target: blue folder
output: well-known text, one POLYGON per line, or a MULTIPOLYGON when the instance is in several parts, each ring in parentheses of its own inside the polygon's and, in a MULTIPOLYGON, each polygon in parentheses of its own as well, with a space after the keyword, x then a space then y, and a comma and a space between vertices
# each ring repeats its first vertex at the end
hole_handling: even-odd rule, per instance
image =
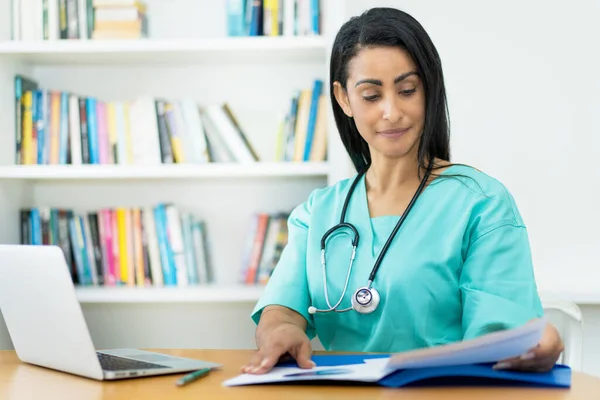
MULTIPOLYGON (((455 366, 431 367, 408 369, 401 369, 391 373, 377 382, 378 385, 395 388, 422 386, 508 386, 561 388, 569 388, 571 384, 571 369, 566 365, 556 364, 552 370, 543 373, 502 370, 493 370, 493 363, 482 364, 455 366)), ((391 356, 387 354, 349 354, 347 355, 313 355, 312 360, 319 366, 335 366, 363 364, 365 359, 384 358, 391 356)), ((297 366, 295 361, 291 360, 277 364, 281 366, 297 366)))

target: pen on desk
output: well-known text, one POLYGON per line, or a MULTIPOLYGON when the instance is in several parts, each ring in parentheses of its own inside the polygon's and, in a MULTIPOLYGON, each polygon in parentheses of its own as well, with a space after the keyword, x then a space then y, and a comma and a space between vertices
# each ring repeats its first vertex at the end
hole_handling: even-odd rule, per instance
POLYGON ((182 386, 194 381, 206 375, 210 372, 211 368, 205 368, 193 372, 188 374, 177 380, 176 385, 178 386, 182 386))

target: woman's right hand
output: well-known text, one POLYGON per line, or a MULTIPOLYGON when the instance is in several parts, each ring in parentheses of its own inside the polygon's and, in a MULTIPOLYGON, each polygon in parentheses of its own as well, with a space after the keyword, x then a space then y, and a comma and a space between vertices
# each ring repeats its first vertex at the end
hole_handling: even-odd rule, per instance
POLYGON ((258 344, 258 349, 248 364, 242 367, 242 372, 252 374, 263 374, 269 372, 277 363, 281 358, 288 355, 295 359, 299 367, 309 369, 315 366, 314 362, 311 359, 312 351, 312 347, 309 339, 305 332, 298 326, 292 323, 284 323, 276 324, 272 329, 262 332, 258 344))

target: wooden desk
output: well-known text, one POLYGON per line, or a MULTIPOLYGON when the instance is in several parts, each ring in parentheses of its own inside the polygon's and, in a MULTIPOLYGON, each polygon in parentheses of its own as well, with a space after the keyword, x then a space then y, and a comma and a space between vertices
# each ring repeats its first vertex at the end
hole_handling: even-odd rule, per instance
POLYGON ((572 387, 568 389, 479 388, 413 388, 391 389, 376 387, 342 386, 304 386, 270 385, 239 387, 223 387, 221 382, 239 374, 241 366, 246 363, 252 351, 225 350, 155 350, 164 353, 222 363, 224 366, 222 370, 212 372, 209 376, 183 387, 175 387, 175 381, 181 374, 106 382, 102 382, 22 363, 18 359, 13 351, 0 351, 0 398, 5 400, 52 399, 84 399, 88 400, 105 399, 192 399, 196 400, 231 399, 251 400, 256 399, 314 400, 323 399, 401 399, 405 400, 424 399, 464 400, 475 399, 518 399, 537 400, 576 399, 580 400, 597 399, 600 386, 600 379, 581 373, 574 373, 572 387))

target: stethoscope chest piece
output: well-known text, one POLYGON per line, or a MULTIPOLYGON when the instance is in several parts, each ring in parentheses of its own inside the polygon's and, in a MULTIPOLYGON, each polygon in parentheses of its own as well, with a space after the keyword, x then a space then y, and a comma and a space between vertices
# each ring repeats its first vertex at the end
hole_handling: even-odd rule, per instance
POLYGON ((369 287, 360 287, 354 294, 351 299, 352 308, 356 311, 362 314, 367 314, 375 311, 380 301, 380 296, 378 292, 375 288, 369 287))

